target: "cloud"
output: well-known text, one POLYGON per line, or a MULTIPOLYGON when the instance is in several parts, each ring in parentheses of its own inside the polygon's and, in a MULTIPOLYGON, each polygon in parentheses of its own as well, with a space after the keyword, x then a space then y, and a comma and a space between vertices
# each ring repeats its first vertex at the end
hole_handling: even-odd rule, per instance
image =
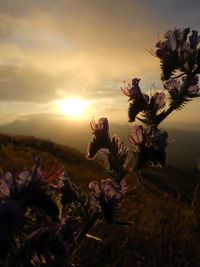
POLYGON ((0 65, 0 96, 1 100, 8 101, 13 101, 13 100, 17 101, 38 102, 44 102, 52 100, 56 97, 55 90, 55 82, 54 78, 45 73, 43 73, 31 67, 22 67, 10 66, 0 65))
MULTIPOLYGON (((135 77, 141 78, 141 88, 145 91, 149 90, 152 84, 158 80, 160 76, 159 61, 150 55, 147 50, 153 48, 158 34, 162 35, 169 28, 186 26, 197 27, 199 22, 199 16, 198 11, 200 7, 199 1, 144 0, 139 1, 131 0, 118 1, 114 0, 75 0, 14 0, 0 0, 0 97, 2 101, 10 101, 9 106, 11 101, 20 102, 28 102, 32 107, 31 111, 35 106, 31 103, 49 103, 57 99, 75 95, 89 99, 95 103, 100 102, 101 110, 118 117, 118 113, 112 105, 116 104, 120 111, 124 108, 123 96, 120 91, 121 82, 125 80, 129 81, 135 77), (111 103, 106 100, 112 99, 111 103)), ((94 111, 100 110, 97 103, 94 111)))

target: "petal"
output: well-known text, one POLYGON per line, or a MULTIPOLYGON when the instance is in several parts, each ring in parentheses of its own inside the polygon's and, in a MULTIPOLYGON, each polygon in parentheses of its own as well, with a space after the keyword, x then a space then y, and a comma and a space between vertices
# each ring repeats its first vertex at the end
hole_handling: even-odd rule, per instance
POLYGON ((9 197, 10 193, 10 190, 7 184, 4 180, 1 179, 0 182, 0 198, 2 198, 9 197))

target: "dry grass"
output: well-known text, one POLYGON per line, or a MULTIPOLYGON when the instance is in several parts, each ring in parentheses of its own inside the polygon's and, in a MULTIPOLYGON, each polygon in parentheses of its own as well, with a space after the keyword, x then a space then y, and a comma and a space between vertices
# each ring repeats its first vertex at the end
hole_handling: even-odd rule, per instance
MULTIPOLYGON (((115 224, 109 225, 103 222, 99 223, 92 229, 91 233, 103 239, 103 243, 91 239, 87 239, 82 243, 75 256, 74 260, 82 267, 98 266, 105 267, 130 267, 134 266, 141 267, 155 266, 200 267, 200 199, 198 189, 192 204, 186 204, 177 199, 172 198, 169 194, 164 194, 153 192, 147 187, 143 189, 138 186, 135 177, 128 177, 132 185, 137 185, 135 193, 135 197, 124 200, 119 207, 116 216, 118 221, 134 221, 134 225, 124 226, 115 224)), ((3 136, 1 136, 0 167, 2 171, 10 168, 11 166, 17 169, 32 167, 32 160, 33 156, 40 155, 45 169, 57 168, 64 167, 74 181, 87 188, 88 182, 95 179, 105 178, 105 174, 100 169, 98 164, 86 161, 83 155, 71 149, 53 144, 51 142, 28 138, 18 138, 6 137, 7 142, 3 142, 3 136)))

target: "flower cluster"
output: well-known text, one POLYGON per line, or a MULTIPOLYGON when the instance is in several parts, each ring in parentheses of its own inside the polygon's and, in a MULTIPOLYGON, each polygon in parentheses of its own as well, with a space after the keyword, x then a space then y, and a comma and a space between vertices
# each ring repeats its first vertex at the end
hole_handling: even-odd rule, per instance
POLYGON ((106 140, 109 136, 109 126, 107 118, 101 118, 97 121, 99 122, 97 124, 94 119, 90 122, 91 127, 93 131, 94 136, 98 139, 102 139, 106 138, 106 140))
POLYGON ((200 51, 199 49, 200 35, 198 35, 198 31, 195 30, 194 29, 190 35, 190 28, 186 28, 182 30, 180 29, 171 30, 167 31, 164 36, 165 40, 157 42, 156 45, 156 51, 151 50, 151 53, 159 58, 161 62, 162 80, 168 80, 175 71, 177 70, 183 73, 191 73, 200 74, 200 51))
POLYGON ((129 101, 131 101, 130 108, 134 106, 131 111, 131 116, 130 120, 132 120, 134 121, 137 114, 145 109, 147 105, 146 100, 146 96, 142 93, 140 88, 139 85, 140 79, 136 78, 135 77, 132 81, 132 87, 128 82, 128 85, 124 84, 124 87, 121 87, 121 89, 124 94, 129 97, 129 101))
POLYGON ((130 84, 126 85, 123 87, 121 89, 124 94, 129 97, 129 99, 130 103, 128 112, 129 118, 129 122, 134 122, 136 118, 137 115, 141 112, 147 115, 151 122, 154 120, 155 116, 159 113, 165 108, 166 104, 166 96, 164 92, 155 92, 151 97, 147 94, 142 93, 139 84, 140 79, 136 78, 135 77, 132 81, 132 86, 131 88, 130 84))
POLYGON ((34 161, 35 161, 35 165, 32 172, 25 170, 18 172, 13 173, 8 171, 4 173, 0 176, 0 199, 15 198, 19 198, 21 194, 25 191, 30 183, 39 183, 44 181, 44 178, 41 173, 40 166, 40 162, 39 158, 35 158, 34 161))
POLYGON ((89 184, 89 188, 93 202, 93 205, 97 207, 100 206, 108 223, 113 221, 113 212, 117 206, 120 201, 124 198, 127 193, 129 188, 128 187, 125 179, 121 180, 121 182, 117 184, 114 180, 110 179, 104 179, 106 180, 101 180, 101 182, 94 181, 89 184))
POLYGON ((198 31, 195 30, 194 29, 188 39, 188 35, 190 32, 190 28, 187 28, 183 30, 180 29, 170 30, 166 32, 164 36, 165 40, 163 41, 159 40, 159 41, 156 45, 157 49, 155 53, 157 57, 161 58, 162 59, 168 57, 172 52, 176 51, 181 50, 180 52, 184 51, 188 51, 196 49, 200 41, 200 35, 198 35, 198 31))
MULTIPOLYGON (((0 225, 1 229, 0 238, 0 261, 5 262, 13 260, 9 255, 16 254, 12 249, 16 250, 15 245, 24 250, 28 249, 29 253, 20 260, 20 265, 23 262, 33 262, 36 264, 41 264, 45 262, 47 265, 51 263, 53 267, 56 262, 64 260, 67 265, 70 245, 74 242, 74 235, 77 222, 75 216, 65 215, 65 209, 70 202, 75 202, 77 198, 77 193, 74 185, 67 174, 61 170, 45 172, 45 170, 41 170, 41 165, 40 158, 37 157, 33 159, 35 164, 32 171, 27 170, 12 172, 8 171, 1 174, 0 179, 0 225), (60 247, 58 251, 54 250, 55 245, 60 247), (65 246, 68 244, 67 252, 65 246), (57 253, 59 254, 59 260, 57 253), (43 259, 41 262, 41 256, 43 259), (15 239, 17 243, 15 244, 15 239)), ((9 266, 14 266, 11 261, 9 266)))
POLYGON ((185 93, 186 97, 192 98, 200 96, 199 91, 200 93, 200 89, 198 83, 198 76, 194 76, 191 81, 186 91, 184 92, 181 91, 184 90, 184 85, 186 81, 186 76, 184 76, 181 80, 179 79, 173 79, 173 78, 165 82, 164 83, 163 85, 166 90, 171 94, 169 95, 173 95, 177 94, 180 95, 181 93, 185 93))
POLYGON ((95 122, 94 117, 93 119, 90 123, 93 135, 93 138, 89 145, 88 152, 88 158, 90 159, 94 158, 94 157, 99 150, 103 148, 107 148, 109 144, 110 140, 109 130, 109 126, 107 118, 100 118, 98 121, 98 123, 95 122))
POLYGON ((147 129, 145 128, 141 125, 136 125, 132 127, 130 132, 129 139, 130 143, 131 143, 140 147, 154 147, 154 149, 166 148, 167 144, 168 135, 166 131, 162 131, 158 129, 147 129))
POLYGON ((146 165, 165 165, 165 148, 167 147, 168 143, 168 133, 165 131, 161 130, 157 128, 145 128, 141 125, 136 125, 131 128, 129 136, 129 141, 133 144, 138 147, 139 151, 139 154, 137 166, 138 169, 146 165))

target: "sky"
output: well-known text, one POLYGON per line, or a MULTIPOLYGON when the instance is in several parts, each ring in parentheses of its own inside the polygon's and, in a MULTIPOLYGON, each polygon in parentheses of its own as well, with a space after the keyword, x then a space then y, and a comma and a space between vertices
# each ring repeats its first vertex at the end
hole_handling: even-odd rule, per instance
MULTIPOLYGON (((107 117, 111 120, 122 123, 127 121, 127 99, 120 90, 124 80, 129 81, 136 76, 141 79, 140 85, 143 91, 149 91, 153 85, 157 88, 161 87, 159 61, 148 52, 165 32, 170 29, 188 27, 199 30, 200 25, 199 19, 200 1, 162 0, 72 0, 0 0, 0 124, 6 123, 30 114, 59 114, 57 102, 69 98, 83 98, 89 103, 86 119, 93 117, 107 117)), ((197 112, 200 101, 196 98, 186 109, 171 116, 168 123, 190 122, 199 123, 197 112)))

